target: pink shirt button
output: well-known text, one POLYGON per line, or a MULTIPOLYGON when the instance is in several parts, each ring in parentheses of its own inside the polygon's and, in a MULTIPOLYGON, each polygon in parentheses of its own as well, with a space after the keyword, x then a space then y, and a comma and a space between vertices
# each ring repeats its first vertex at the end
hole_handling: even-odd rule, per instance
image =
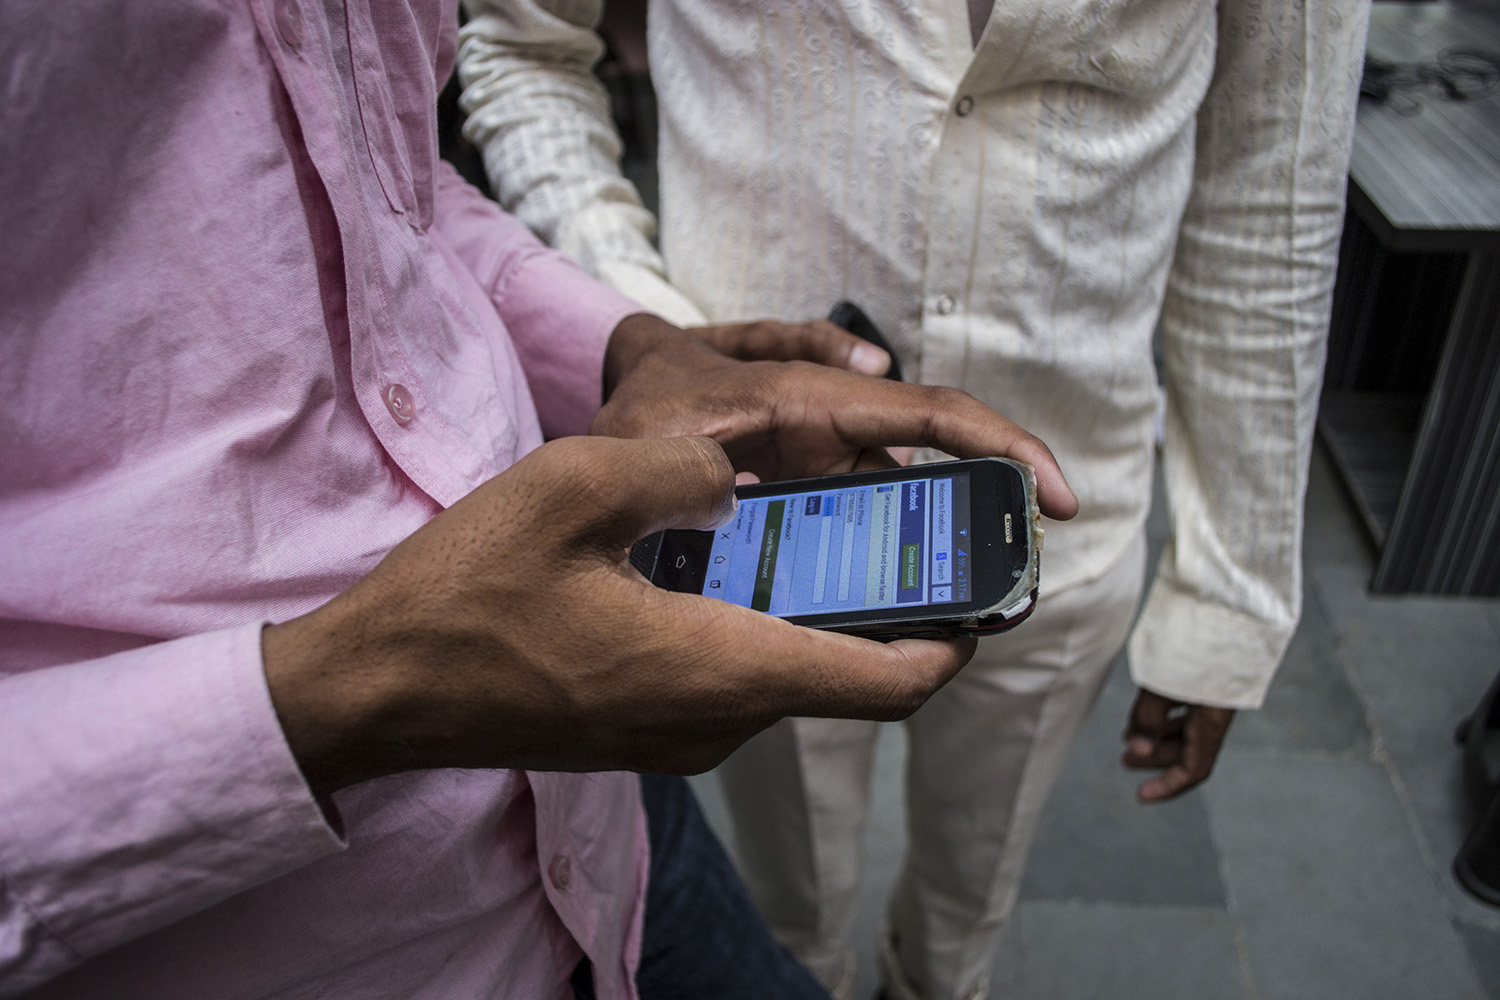
POLYGON ((551 882, 558 891, 566 891, 571 883, 571 862, 567 856, 557 856, 551 863, 548 870, 548 875, 551 882))
POLYGON ((279 35, 288 48, 294 51, 299 49, 304 36, 304 25, 303 16, 296 0, 276 0, 274 12, 274 21, 279 35))
POLYGON ((416 410, 414 397, 406 387, 398 382, 387 387, 383 397, 387 408, 395 420, 402 425, 406 425, 414 418, 416 410))

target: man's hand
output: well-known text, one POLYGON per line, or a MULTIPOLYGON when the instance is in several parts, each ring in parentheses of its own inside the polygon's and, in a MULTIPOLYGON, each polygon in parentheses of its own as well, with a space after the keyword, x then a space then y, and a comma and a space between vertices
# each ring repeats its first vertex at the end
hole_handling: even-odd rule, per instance
POLYGON ((1036 469, 1042 513, 1062 520, 1075 515, 1078 503, 1047 445, 966 393, 952 388, 905 384, 805 362, 737 361, 711 349, 701 340, 646 313, 624 319, 613 333, 606 356, 606 403, 591 425, 590 433, 620 437, 709 436, 722 445, 736 467, 767 481, 894 465, 884 448, 904 445, 933 447, 961 458, 1005 456, 1028 462, 1036 469))
POLYGON ((1126 747, 1122 760, 1126 767, 1164 771, 1139 786, 1136 796, 1144 803, 1164 801, 1175 797, 1206 780, 1210 775, 1235 713, 1231 709, 1183 703, 1141 688, 1133 706, 1124 736, 1126 747))
POLYGON ((891 359, 886 351, 827 321, 822 320, 799 323, 785 323, 769 320, 747 323, 727 324, 686 328, 688 332, 698 337, 726 356, 746 361, 783 361, 800 360, 874 376, 883 376, 890 369, 891 359))
POLYGON ((693 772, 710 768, 755 732, 787 714, 898 720, 912 712, 972 656, 973 640, 875 642, 807 629, 714 599, 659 590, 628 566, 628 546, 658 528, 715 526, 733 516, 733 471, 721 448, 703 437, 668 440, 563 439, 544 446, 466 497, 397 546, 368 576, 323 608, 263 632, 263 655, 270 692, 289 744, 313 790, 322 793, 383 773, 431 767, 519 767, 563 770, 630 769, 693 772))

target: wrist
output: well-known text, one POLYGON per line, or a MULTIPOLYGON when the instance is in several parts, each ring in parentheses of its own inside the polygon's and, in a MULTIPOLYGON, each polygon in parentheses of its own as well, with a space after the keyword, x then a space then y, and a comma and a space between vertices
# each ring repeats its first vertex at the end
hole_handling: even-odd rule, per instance
POLYGON ((607 401, 619 385, 647 358, 656 352, 677 343, 696 342, 695 338, 652 313, 643 312, 632 314, 621 320, 612 333, 606 348, 604 366, 604 397, 607 401))
POLYGON ((261 633, 262 661, 272 702, 288 745, 310 788, 320 797, 347 785, 419 765, 397 759, 404 743, 380 737, 379 720, 390 717, 401 702, 399 680, 405 672, 379 669, 391 660, 391 649, 373 640, 373 630, 361 622, 348 593, 313 612, 283 624, 267 626, 261 633))

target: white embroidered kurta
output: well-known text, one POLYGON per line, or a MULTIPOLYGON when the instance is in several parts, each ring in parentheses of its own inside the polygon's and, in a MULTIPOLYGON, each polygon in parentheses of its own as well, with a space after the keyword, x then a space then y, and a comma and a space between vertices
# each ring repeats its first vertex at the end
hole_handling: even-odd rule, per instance
POLYGON ((1164 472, 1175 532, 1128 648, 1138 683, 1193 703, 1258 706, 1300 616, 1302 503, 1319 386, 1368 4, 1364 0, 1000 1, 975 46, 964 3, 920 0, 869 3, 658 0, 651 6, 650 53, 661 113, 661 248, 652 249, 653 221, 618 172, 607 101, 589 71, 600 52, 597 0, 470 0, 462 52, 469 137, 482 148, 505 205, 608 282, 678 322, 821 317, 838 298, 857 300, 892 340, 910 377, 964 388, 1041 436, 1054 449, 1082 504, 1077 520, 1048 527, 1042 597, 1103 575, 1139 533, 1149 505, 1157 390, 1152 334, 1159 328, 1166 397, 1164 472))

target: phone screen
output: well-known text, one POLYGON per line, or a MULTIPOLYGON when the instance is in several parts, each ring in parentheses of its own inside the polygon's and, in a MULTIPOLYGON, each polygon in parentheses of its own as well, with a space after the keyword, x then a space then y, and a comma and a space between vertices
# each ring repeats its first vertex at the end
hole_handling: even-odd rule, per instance
POLYGON ((970 483, 967 472, 935 477, 822 491, 741 498, 736 521, 713 532, 700 593, 781 617, 864 611, 908 605, 946 604, 971 600, 970 483))

